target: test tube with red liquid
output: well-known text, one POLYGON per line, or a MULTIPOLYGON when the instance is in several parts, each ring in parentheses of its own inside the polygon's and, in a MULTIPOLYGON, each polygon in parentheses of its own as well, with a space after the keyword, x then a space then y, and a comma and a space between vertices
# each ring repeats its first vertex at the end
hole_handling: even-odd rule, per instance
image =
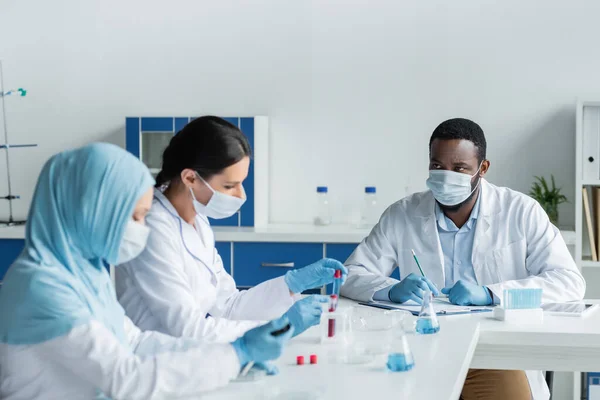
MULTIPOLYGON (((334 275, 333 288, 333 292, 330 296, 329 312, 335 312, 337 308, 338 300, 340 291, 341 283, 341 276, 342 278, 341 270, 336 270, 334 275)), ((335 318, 330 318, 328 321, 328 337, 335 337, 335 322, 336 324, 335 318)))

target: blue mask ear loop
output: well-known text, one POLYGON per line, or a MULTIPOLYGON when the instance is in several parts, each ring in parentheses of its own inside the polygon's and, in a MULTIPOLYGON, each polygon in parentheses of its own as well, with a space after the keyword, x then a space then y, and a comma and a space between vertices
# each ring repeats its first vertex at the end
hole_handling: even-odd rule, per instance
MULTIPOLYGON (((180 234, 181 239, 185 249, 195 260, 203 264, 210 272, 212 277, 213 285, 215 285, 218 281, 216 274, 205 262, 198 257, 193 254, 189 249, 183 237, 182 225, 181 220, 178 216, 174 215, 162 202, 159 198, 154 197, 159 203, 171 216, 177 220, 179 224, 180 234)), ((213 250, 213 260, 216 258, 213 250)))

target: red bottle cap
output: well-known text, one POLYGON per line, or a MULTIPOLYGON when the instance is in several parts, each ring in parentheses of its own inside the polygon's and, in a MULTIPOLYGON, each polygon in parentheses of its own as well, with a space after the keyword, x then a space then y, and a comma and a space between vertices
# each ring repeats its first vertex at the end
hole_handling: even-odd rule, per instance
POLYGON ((304 363, 304 356, 297 356, 297 365, 303 365, 304 363))
POLYGON ((311 356, 310 354, 310 364, 317 364, 317 356, 316 354, 312 354, 311 356))
POLYGON ((335 270, 334 277, 335 278, 341 278, 342 276, 342 271, 340 270, 335 270))
POLYGON ((330 299, 336 299, 339 297, 335 294, 331 294, 330 297, 330 299))

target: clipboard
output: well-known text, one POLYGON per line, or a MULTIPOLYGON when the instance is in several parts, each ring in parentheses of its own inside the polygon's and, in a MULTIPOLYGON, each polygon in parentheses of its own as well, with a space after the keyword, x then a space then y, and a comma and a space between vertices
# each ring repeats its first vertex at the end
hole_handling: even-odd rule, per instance
MULTIPOLYGON (((481 313, 486 312, 490 312, 493 310, 491 307, 485 308, 476 308, 464 307, 455 311, 449 310, 441 310, 435 313, 438 316, 442 316, 459 315, 481 313)), ((398 306, 392 306, 375 302, 360 302, 357 304, 361 305, 377 308, 388 310, 398 310, 410 312, 412 315, 417 316, 419 315, 419 311, 409 309, 398 306)))

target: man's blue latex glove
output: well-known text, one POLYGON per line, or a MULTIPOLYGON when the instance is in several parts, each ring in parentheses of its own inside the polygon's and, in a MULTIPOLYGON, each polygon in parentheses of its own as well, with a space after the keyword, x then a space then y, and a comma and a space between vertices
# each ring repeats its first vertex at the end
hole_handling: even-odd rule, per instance
POLYGON ((247 332, 231 344, 234 348, 242 366, 246 365, 249 361, 262 362, 278 358, 281 354, 285 345, 293 335, 294 329, 293 324, 290 330, 277 336, 273 336, 271 333, 281 329, 291 322, 284 316, 279 319, 253 329, 247 332))
POLYGON ((329 302, 329 297, 321 295, 310 295, 296 302, 283 316, 287 317, 294 328, 294 336, 295 336, 303 332, 307 329, 315 325, 319 324, 322 312, 323 311, 322 304, 329 302))
POLYGON ((425 289, 429 289, 433 294, 435 296, 439 295, 439 291, 437 288, 428 278, 411 273, 405 278, 403 280, 392 287, 389 292, 389 297, 390 301, 398 303, 403 303, 409 300, 412 300, 421 305, 425 289))
POLYGON ((347 276, 348 272, 344 265, 338 261, 333 259, 322 259, 308 266, 302 268, 291 270, 286 273, 284 278, 287 285, 291 292, 296 293, 301 293, 306 290, 320 287, 333 282, 334 278, 335 270, 342 270, 342 283, 344 282, 347 276))
POLYGON ((452 288, 448 287, 442 289, 442 293, 447 294, 450 302, 454 304, 463 306, 468 305, 474 305, 481 306, 493 304, 493 299, 489 291, 486 287, 478 285, 461 280, 457 281, 452 288))

